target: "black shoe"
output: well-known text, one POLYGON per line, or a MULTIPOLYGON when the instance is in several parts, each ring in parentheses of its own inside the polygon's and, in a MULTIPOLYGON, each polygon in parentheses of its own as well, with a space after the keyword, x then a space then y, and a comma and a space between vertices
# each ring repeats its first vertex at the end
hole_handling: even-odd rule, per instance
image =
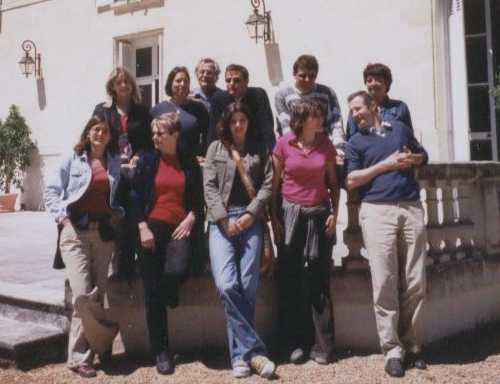
POLYGON ((405 363, 407 368, 413 368, 413 367, 417 369, 423 370, 427 369, 427 365, 424 359, 423 358, 421 353, 407 353, 407 354, 405 358, 405 363))
POLYGON ((173 374, 175 369, 175 367, 173 359, 169 352, 165 351, 162 352, 156 356, 156 368, 158 372, 159 373, 163 375, 173 374))
POLYGON ((405 373, 402 362, 402 360, 398 358, 390 358, 386 363, 385 367, 385 371, 392 377, 403 377, 405 373))
POLYGON ((99 355, 99 360, 101 364, 105 364, 110 363, 112 356, 112 350, 110 349, 100 354, 99 355))

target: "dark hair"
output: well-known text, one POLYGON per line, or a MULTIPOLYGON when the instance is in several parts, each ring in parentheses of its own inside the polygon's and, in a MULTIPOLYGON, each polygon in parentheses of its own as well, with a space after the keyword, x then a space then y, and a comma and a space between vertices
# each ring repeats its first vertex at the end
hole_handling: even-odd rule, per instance
POLYGON ((302 134, 304 122, 306 121, 308 117, 320 117, 324 118, 326 114, 325 106, 322 103, 315 99, 308 99, 300 101, 297 105, 292 108, 292 112, 290 122, 290 129, 294 132, 297 137, 302 134))
POLYGON ((231 71, 235 71, 240 73, 242 76, 244 81, 247 82, 249 81, 249 73, 246 67, 243 66, 238 64, 231 64, 226 67, 225 72, 227 75, 227 72, 231 71))
POLYGON ((116 155, 119 151, 118 142, 118 137, 116 133, 112 130, 110 125, 104 113, 98 113, 91 117, 86 124, 80 136, 79 142, 73 148, 76 153, 80 156, 84 153, 90 154, 91 148, 90 141, 88 135, 90 131, 94 126, 102 124, 110 135, 110 140, 106 147, 106 151, 112 155, 116 155))
POLYGON ((164 87, 165 92, 168 96, 172 96, 172 84, 176 75, 181 72, 186 74, 189 83, 190 81, 190 77, 188 69, 184 66, 176 66, 169 72, 165 85, 165 89, 164 87))
POLYGON ((364 90, 360 90, 349 95, 347 99, 348 103, 350 103, 353 99, 357 97, 361 97, 364 105, 368 106, 372 105, 372 104, 374 101, 373 97, 366 91, 364 90))
POLYGON ((319 71, 319 65, 317 60, 315 56, 311 55, 304 54, 304 55, 299 56, 293 65, 293 74, 295 75, 298 71, 300 69, 312 71, 314 71, 317 75, 319 71))
POLYGON ((389 92, 392 82, 392 74, 390 69, 387 65, 380 63, 369 63, 365 68, 363 72, 364 83, 366 83, 368 76, 379 76, 383 78, 386 84, 387 88, 387 92, 389 92))
POLYGON ((141 100, 141 95, 134 76, 128 71, 123 67, 116 67, 110 74, 106 83, 106 91, 109 97, 114 101, 116 101, 116 94, 114 89, 114 85, 115 81, 121 77, 124 77, 128 84, 129 83, 132 89, 131 97, 132 101, 136 104, 140 104, 142 99, 141 100))
POLYGON ((244 103, 240 102, 233 102, 226 107, 218 124, 218 134, 219 138, 224 145, 224 146, 228 147, 234 143, 231 131, 231 121, 234 114, 239 112, 245 114, 248 120, 248 126, 246 134, 245 145, 247 150, 254 149, 253 146, 257 145, 256 137, 256 133, 253 124, 253 118, 248 107, 244 103))

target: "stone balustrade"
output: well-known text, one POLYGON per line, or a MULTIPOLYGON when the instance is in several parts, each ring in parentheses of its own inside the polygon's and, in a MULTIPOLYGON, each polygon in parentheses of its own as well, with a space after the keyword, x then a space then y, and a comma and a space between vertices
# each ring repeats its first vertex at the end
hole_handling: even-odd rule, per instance
MULTIPOLYGON (((424 343, 428 343, 488 323, 500 320, 500 227, 500 163, 486 162, 431 164, 416 170, 422 191, 421 196, 425 210, 428 235, 427 290, 423 326, 424 343)), ((359 198, 355 191, 347 195, 347 216, 342 208, 340 212, 338 234, 343 234, 343 241, 347 248, 347 255, 343 257, 334 250, 335 259, 342 264, 333 269, 331 284, 335 322, 336 346, 353 350, 379 350, 373 309, 370 273, 367 261, 363 256, 363 242, 358 220, 359 198)), ((173 350, 206 350, 226 348, 225 326, 223 312, 211 277, 209 273, 191 279, 182 286, 179 307, 170 311, 169 331, 173 350)), ((129 354, 147 355, 149 346, 145 324, 144 303, 141 281, 137 280, 130 286, 124 283, 111 283, 109 287, 110 308, 106 311, 109 320, 118 323, 125 348, 129 354)), ((258 290, 256 326, 266 342, 272 344, 276 329, 277 311, 276 279, 263 280, 258 290)))
MULTIPOLYGON (((468 163, 434 163, 417 169, 416 174, 421 190, 421 198, 426 214, 428 245, 428 256, 427 265, 437 265, 469 258, 500 254, 500 163, 490 162, 470 162, 468 163)), ((348 269, 368 268, 367 262, 361 255, 363 243, 358 217, 360 203, 357 191, 348 192, 347 203, 347 225, 344 231, 344 241, 350 253, 342 259, 342 266, 348 269)))

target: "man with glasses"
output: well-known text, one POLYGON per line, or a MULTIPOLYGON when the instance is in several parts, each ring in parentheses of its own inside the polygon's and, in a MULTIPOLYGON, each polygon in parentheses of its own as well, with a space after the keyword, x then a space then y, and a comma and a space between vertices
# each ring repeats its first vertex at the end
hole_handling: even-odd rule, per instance
POLYGON ((210 121, 208 133, 208 144, 217 139, 217 131, 216 127, 221 117, 223 112, 228 105, 236 101, 240 101, 245 104, 249 109, 253 119, 253 125, 257 131, 258 140, 266 146, 272 152, 276 141, 274 130, 273 117, 268 96, 265 90, 260 87, 248 87, 249 77, 248 71, 244 66, 236 64, 231 64, 226 67, 225 73, 226 91, 223 91, 213 96, 210 114, 210 121))
POLYGON ((210 112, 212 101, 216 94, 223 92, 221 89, 216 86, 219 77, 220 71, 218 63, 214 59, 206 57, 208 58, 203 58, 196 64, 195 73, 200 87, 193 90, 192 93, 192 97, 203 103, 209 112, 210 112))
POLYGON ((313 55, 302 55, 298 57, 293 66, 294 85, 285 87, 278 91, 275 97, 275 105, 278 116, 278 131, 280 135, 290 131, 290 118, 293 107, 302 100, 314 98, 324 105, 327 114, 324 120, 324 131, 330 138, 337 150, 338 155, 343 158, 345 142, 345 136, 340 108, 337 97, 333 89, 321 84, 316 83, 319 67, 317 60, 313 55))

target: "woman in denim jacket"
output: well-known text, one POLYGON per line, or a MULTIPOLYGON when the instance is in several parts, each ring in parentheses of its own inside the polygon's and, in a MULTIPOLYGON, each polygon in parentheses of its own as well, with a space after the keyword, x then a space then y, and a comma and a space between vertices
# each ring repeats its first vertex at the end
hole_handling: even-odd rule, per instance
POLYGON ((98 353, 102 362, 110 357, 112 343, 118 328, 103 320, 105 316, 102 307, 106 286, 108 268, 113 249, 113 229, 111 225, 112 218, 123 216, 123 209, 115 204, 115 194, 120 176, 120 161, 117 142, 111 134, 110 127, 103 115, 95 115, 88 121, 72 154, 66 157, 50 180, 45 191, 45 204, 61 229, 59 247, 66 269, 66 273, 72 290, 74 310, 70 327, 67 366, 82 377, 92 377, 97 375, 93 367, 94 353, 98 353))
POLYGON ((177 113, 167 113, 155 118, 152 123, 152 133, 155 152, 143 152, 139 158, 132 183, 131 198, 132 215, 138 227, 141 246, 139 256, 145 296, 146 318, 151 348, 156 360, 157 371, 161 374, 173 374, 175 367, 169 348, 167 314, 166 306, 176 307, 178 302, 178 284, 186 275, 191 254, 195 249, 194 245, 203 241, 198 234, 203 232, 193 230, 197 222, 203 223, 203 199, 201 170, 193 155, 189 155, 182 151, 178 145, 181 127, 177 113))
POLYGON ((209 225, 209 251, 212 271, 219 295, 224 306, 231 362, 234 377, 245 377, 251 374, 250 366, 262 377, 269 378, 273 376, 275 364, 266 357, 266 347, 257 334, 254 325, 256 297, 263 241, 264 224, 262 220, 266 204, 271 195, 272 169, 270 156, 255 139, 255 131, 251 124, 250 112, 244 104, 237 102, 229 105, 224 112, 219 133, 220 140, 215 141, 209 146, 204 167, 204 187, 209 225), (250 198, 240 176, 233 151, 237 152, 244 165, 246 172, 253 183, 256 193, 255 198, 250 198))

